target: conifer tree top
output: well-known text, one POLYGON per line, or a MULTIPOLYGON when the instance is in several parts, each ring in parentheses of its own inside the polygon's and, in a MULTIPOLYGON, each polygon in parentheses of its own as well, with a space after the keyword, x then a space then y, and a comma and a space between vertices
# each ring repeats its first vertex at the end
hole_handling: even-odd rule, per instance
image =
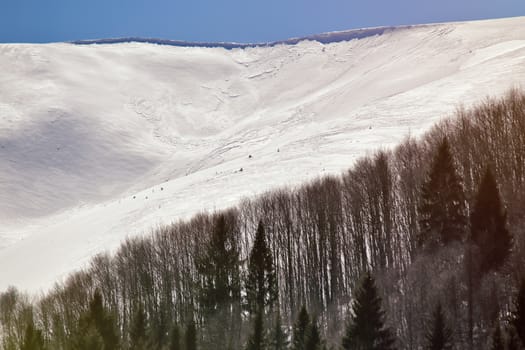
POLYGON ((422 188, 421 194, 420 213, 420 217, 419 221, 421 233, 420 244, 433 246, 438 243, 445 244, 454 241, 460 241, 465 237, 467 220, 466 213, 466 203, 464 191, 461 179, 457 173, 448 140, 445 136, 438 148, 432 161, 427 179, 422 188))
POLYGON ((480 183, 471 215, 470 219, 471 225, 471 237, 473 241, 478 247, 480 251, 480 271, 484 273, 490 270, 499 268, 505 261, 510 251, 512 244, 512 237, 506 226, 506 214, 503 210, 501 200, 496 181, 490 169, 487 169, 480 183))
POLYGON ((345 350, 357 349, 376 350, 387 350, 394 349, 395 339, 390 329, 385 326, 384 315, 381 304, 381 299, 378 292, 373 278, 370 272, 366 272, 362 279, 360 287, 357 289, 352 307, 352 313, 346 329, 342 344, 345 350))

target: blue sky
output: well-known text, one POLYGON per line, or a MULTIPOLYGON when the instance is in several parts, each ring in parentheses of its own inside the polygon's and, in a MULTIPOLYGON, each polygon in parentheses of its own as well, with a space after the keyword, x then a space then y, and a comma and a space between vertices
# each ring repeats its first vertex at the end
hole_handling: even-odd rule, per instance
POLYGON ((271 41, 330 31, 365 27, 507 17, 525 15, 525 0, 363 0, 359 1, 345 0, 168 0, 0 0, 0 42, 49 42, 112 37, 134 36, 195 41, 223 41, 254 42, 271 41))

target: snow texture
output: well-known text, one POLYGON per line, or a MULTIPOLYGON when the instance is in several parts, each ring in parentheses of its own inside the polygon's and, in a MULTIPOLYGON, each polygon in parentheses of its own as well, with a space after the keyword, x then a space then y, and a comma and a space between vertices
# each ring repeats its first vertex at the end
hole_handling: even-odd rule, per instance
POLYGON ((279 186, 297 184, 324 174, 339 173, 368 152, 395 145, 410 133, 417 136, 441 118, 450 116, 460 103, 470 105, 489 95, 498 95, 512 87, 523 87, 525 68, 525 17, 508 19, 340 32, 269 44, 202 44, 132 39, 102 40, 74 44, 0 44, 0 129, 0 289, 12 284, 33 292, 48 288, 74 270, 85 265, 95 253, 115 250, 123 239, 150 232, 154 227, 186 218, 202 210, 212 210, 234 205, 244 196, 251 196, 279 186))

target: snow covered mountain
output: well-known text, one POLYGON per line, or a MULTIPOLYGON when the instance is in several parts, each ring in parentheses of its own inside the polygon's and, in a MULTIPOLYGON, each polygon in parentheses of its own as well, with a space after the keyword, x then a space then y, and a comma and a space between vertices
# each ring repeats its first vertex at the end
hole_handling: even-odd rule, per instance
POLYGON ((83 266, 95 253, 116 248, 125 237, 146 233, 156 226, 187 217, 197 212, 234 205, 241 199, 279 186, 298 183, 326 173, 336 173, 351 166, 353 161, 367 152, 396 144, 408 134, 417 135, 441 118, 452 114, 460 103, 468 105, 516 86, 523 87, 525 80, 525 17, 495 20, 340 32, 264 45, 223 44, 194 46, 178 42, 159 42, 167 45, 121 39, 115 41, 49 44, 0 44, 0 162, 0 289, 12 284, 31 291, 47 288, 74 269, 83 266))

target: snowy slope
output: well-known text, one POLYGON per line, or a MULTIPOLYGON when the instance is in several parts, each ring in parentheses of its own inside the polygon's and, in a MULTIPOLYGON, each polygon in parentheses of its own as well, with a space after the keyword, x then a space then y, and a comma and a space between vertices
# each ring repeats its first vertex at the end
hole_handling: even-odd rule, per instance
POLYGON ((497 95, 512 87, 525 85, 525 17, 517 18, 384 29, 350 41, 337 40, 341 33, 323 36, 323 43, 313 40, 241 48, 169 46, 135 42, 111 44, 77 45, 63 43, 39 45, 0 45, 0 135, 0 289, 12 284, 31 291, 46 288, 72 270, 84 265, 94 253, 115 248, 126 237, 150 231, 153 227, 187 217, 198 211, 234 206, 242 196, 250 196, 281 185, 296 184, 310 178, 347 169, 355 159, 379 147, 391 147, 410 132, 417 135, 444 116, 451 115, 460 102, 469 105, 489 95, 497 95))

